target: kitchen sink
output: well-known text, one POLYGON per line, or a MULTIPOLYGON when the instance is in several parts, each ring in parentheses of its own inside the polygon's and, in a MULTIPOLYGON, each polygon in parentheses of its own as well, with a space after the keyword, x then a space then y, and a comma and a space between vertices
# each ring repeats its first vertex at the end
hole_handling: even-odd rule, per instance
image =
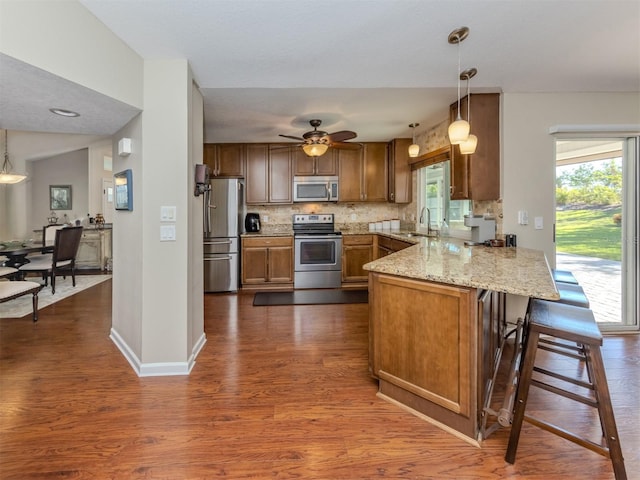
POLYGON ((402 235, 409 237, 426 237, 435 238, 439 236, 439 232, 430 232, 429 234, 421 232, 410 232, 402 235))

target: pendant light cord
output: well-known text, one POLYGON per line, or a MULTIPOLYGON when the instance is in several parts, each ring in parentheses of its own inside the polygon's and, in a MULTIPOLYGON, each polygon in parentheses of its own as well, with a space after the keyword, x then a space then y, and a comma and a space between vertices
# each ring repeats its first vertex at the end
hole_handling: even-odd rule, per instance
POLYGON ((457 120, 461 120, 460 97, 460 70, 461 66, 460 51, 460 46, 461 40, 462 39, 458 38, 457 47, 458 45, 458 63, 457 76, 458 80, 457 85, 457 95, 458 101, 457 103, 458 107, 458 111, 457 120))

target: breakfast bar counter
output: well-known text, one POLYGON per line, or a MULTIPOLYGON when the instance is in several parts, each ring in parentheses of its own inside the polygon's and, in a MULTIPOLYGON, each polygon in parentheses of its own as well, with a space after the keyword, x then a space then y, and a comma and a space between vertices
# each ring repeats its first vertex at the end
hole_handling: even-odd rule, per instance
POLYGON ((559 298, 544 252, 525 248, 468 246, 462 240, 451 238, 412 237, 413 246, 366 264, 363 268, 369 272, 369 371, 379 382, 379 396, 408 410, 471 443, 480 445, 482 420, 485 397, 495 370, 495 360, 505 329, 505 297, 509 294, 553 300, 559 298))

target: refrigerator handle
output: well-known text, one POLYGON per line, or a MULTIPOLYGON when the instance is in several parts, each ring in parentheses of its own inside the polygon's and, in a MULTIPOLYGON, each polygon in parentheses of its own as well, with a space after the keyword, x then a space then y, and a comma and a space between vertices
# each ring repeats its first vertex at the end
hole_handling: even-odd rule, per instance
POLYGON ((204 199, 204 203, 205 213, 204 211, 205 221, 204 232, 206 237, 210 236, 211 232, 211 218, 210 207, 211 209, 210 201, 211 193, 209 188, 205 193, 204 199))

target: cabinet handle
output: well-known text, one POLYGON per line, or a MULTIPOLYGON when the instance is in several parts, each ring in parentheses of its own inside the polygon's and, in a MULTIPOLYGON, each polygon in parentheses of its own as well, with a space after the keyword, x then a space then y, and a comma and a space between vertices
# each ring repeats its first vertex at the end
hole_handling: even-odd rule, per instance
POLYGON ((449 188, 450 194, 451 197, 454 194, 455 190, 455 186, 453 185, 452 184, 449 188))
POLYGON ((393 191, 390 195, 391 200, 394 200, 395 193, 394 195, 393 191))

